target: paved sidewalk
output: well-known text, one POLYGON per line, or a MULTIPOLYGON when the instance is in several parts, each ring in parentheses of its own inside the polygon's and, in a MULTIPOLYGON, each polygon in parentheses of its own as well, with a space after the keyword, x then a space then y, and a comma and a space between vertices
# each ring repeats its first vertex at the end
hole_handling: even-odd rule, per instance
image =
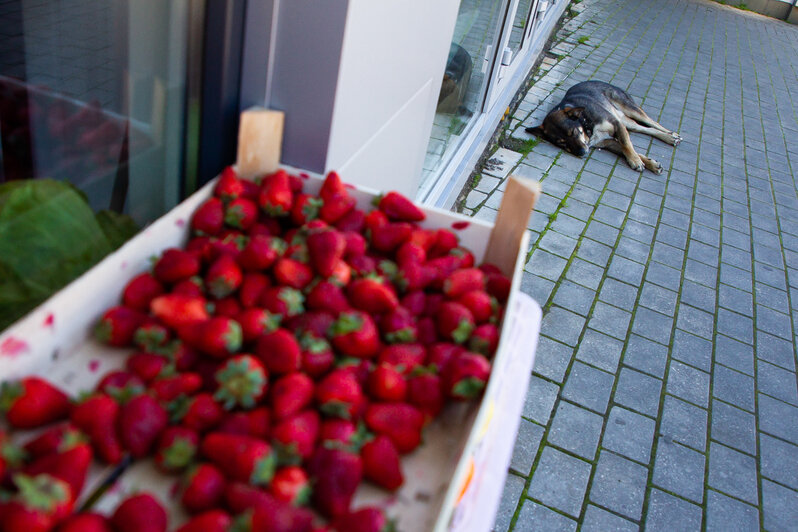
POLYGON ((798 530, 798 388, 795 381, 798 304, 798 27, 703 0, 585 0, 572 6, 575 16, 560 30, 540 76, 515 113, 499 149, 484 169, 463 210, 481 218, 495 218, 508 172, 541 180, 544 193, 532 218, 533 243, 522 286, 546 309, 535 369, 495 530, 516 530, 798 530), (628 90, 649 114, 685 137, 678 149, 634 134, 635 147, 663 163, 663 175, 632 171, 622 159, 601 150, 582 160, 530 139, 522 127, 537 124, 573 83, 592 78, 611 82, 628 90))

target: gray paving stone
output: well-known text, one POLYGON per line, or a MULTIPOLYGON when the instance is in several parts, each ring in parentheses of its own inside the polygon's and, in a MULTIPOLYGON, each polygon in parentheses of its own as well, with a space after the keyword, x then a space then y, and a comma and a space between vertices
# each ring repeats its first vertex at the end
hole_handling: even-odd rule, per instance
POLYGON ((728 446, 752 455, 756 455, 756 420, 753 415, 726 403, 713 399, 712 404, 712 421, 710 434, 712 439, 728 446))
POLYGON ((626 344, 626 348, 623 357, 623 364, 652 375, 661 379, 664 375, 668 354, 668 350, 667 346, 662 345, 645 338, 632 334, 626 344))
POLYGON ((757 471, 757 466, 755 458, 712 441, 709 452, 709 464, 708 485, 719 491, 753 504, 758 504, 757 471))
POLYGON ((615 405, 610 411, 602 442, 602 447, 615 452, 633 460, 646 464, 649 462, 655 427, 655 422, 651 419, 615 405))
POLYGON ((786 442, 772 437, 765 434, 760 434, 760 463, 762 476, 790 487, 794 489, 798 490, 798 446, 786 442))
POLYGON ((529 475, 544 433, 544 427, 521 418, 519 427, 514 447, 510 465, 511 469, 524 476, 529 475))
POLYGON ((777 288, 786 289, 785 274, 784 270, 775 268, 769 265, 759 262, 754 262, 754 278, 759 282, 765 283, 777 288))
POLYGON ((577 283, 585 286, 594 290, 597 289, 602 279, 604 270, 600 267, 577 258, 572 260, 566 274, 566 278, 577 283))
POLYGON ((582 525, 580 529, 583 532, 638 532, 639 526, 631 522, 594 505, 588 505, 582 521, 582 525))
POLYGON ((775 311, 787 314, 790 312, 788 294, 786 290, 782 290, 760 283, 755 283, 755 291, 758 303, 775 311))
POLYGON ((686 279, 685 279, 682 285, 682 289, 680 297, 681 302, 703 310, 710 313, 714 313, 716 306, 716 291, 713 289, 686 279))
POLYGON ((706 436, 708 415, 707 411, 667 394, 663 403, 663 408, 659 430, 659 435, 669 440, 675 441, 703 452, 706 447, 706 436))
POLYGON ((546 505, 564 512, 576 518, 581 514, 581 508, 591 470, 591 465, 577 458, 572 457, 553 448, 546 446, 543 450, 538 464, 527 491, 527 495, 546 505))
POLYGON ((661 437, 658 441, 652 483, 661 488, 700 504, 703 502, 705 465, 705 458, 703 454, 661 437))
POLYGON ((657 262, 650 262, 646 273, 645 280, 668 289, 675 291, 679 289, 682 278, 682 274, 680 270, 657 262))
POLYGON ((548 423, 555 403, 560 390, 559 386, 533 375, 531 378, 522 413, 523 417, 544 425, 548 423))
POLYGON ((624 345, 622 341, 616 339, 594 330, 588 328, 579 344, 576 355, 576 358, 606 371, 613 373, 616 371, 624 345))
POLYGON ((522 292, 529 295, 542 306, 546 305, 555 286, 554 282, 532 274, 524 270, 522 277, 520 289, 522 292))
POLYGON ((530 260, 527 264, 525 268, 529 272, 541 277, 554 281, 558 280, 562 274, 567 264, 566 260, 542 249, 538 249, 533 252, 530 260))
POLYGON ((671 353, 674 358, 692 366, 707 372, 711 370, 712 356, 712 342, 677 329, 674 334, 672 349, 671 353))
MULTIPOLYGON (((675 316, 676 302, 678 296, 677 292, 668 289, 649 282, 644 282, 640 296, 640 305, 657 311, 668 316, 675 316)), ((645 279, 648 279, 648 274, 645 279)))
POLYGON ((589 500, 594 503, 612 511, 628 517, 634 520, 639 520, 642 514, 642 508, 645 495, 647 472, 646 468, 627 459, 607 451, 601 450, 590 490, 589 500))
POLYGON ((752 275, 750 272, 750 264, 747 269, 743 268, 739 268, 733 265, 723 262, 720 266, 720 278, 721 282, 737 288, 741 290, 750 292, 752 289, 752 275))
POLYGON ((718 334, 715 339, 715 361, 731 368, 752 376, 754 373, 754 354, 753 347, 723 335, 718 334))
POLYGON ((638 291, 636 287, 616 280, 611 278, 606 278, 599 293, 599 299, 614 306, 631 312, 635 305, 638 291))
POLYGON ((684 273, 684 278, 706 286, 714 288, 716 286, 718 277, 718 268, 714 266, 710 266, 692 259, 687 259, 685 262, 684 273))
POLYGON ((576 248, 578 241, 574 238, 564 235, 552 230, 550 230, 545 232, 543 236, 538 243, 539 248, 565 259, 568 260, 576 248))
POLYGON ((621 340, 625 339, 628 330, 631 317, 631 313, 626 311, 599 301, 594 306, 587 325, 591 328, 617 338, 621 340))
POLYGON ((713 315, 704 311, 682 304, 678 308, 677 327, 700 337, 710 340, 712 339, 715 327, 713 315))
POLYGON ((798 386, 796 386, 796 376, 794 372, 785 370, 762 360, 758 360, 756 380, 758 391, 794 405, 798 405, 798 386))
POLYGON ((560 213, 552 223, 550 228, 561 234, 566 235, 572 238, 577 238, 584 230, 586 226, 585 222, 566 214, 560 213))
POLYGON ((594 264, 604 267, 607 263, 613 251, 611 247, 587 238, 583 238, 580 242, 577 252, 577 256, 594 264))
POLYGON ((760 393, 758 399, 758 408, 759 430, 783 439, 798 445, 798 408, 760 393))
POLYGON ((783 368, 791 371, 795 371, 795 344, 789 341, 762 332, 758 332, 756 340, 756 356, 783 368))
POLYGON ((677 361, 671 361, 666 388, 667 392, 699 406, 706 408, 708 404, 710 381, 710 375, 707 373, 677 361))
POLYGON ((608 402, 611 394, 615 376, 577 361, 573 364, 562 392, 562 397, 602 414, 606 411, 608 402))
POLYGON ((614 402, 651 417, 656 417, 659 409, 660 395, 662 383, 661 381, 652 377, 628 368, 623 367, 620 372, 613 400, 614 402))
POLYGON ((760 529, 759 512, 757 508, 712 490, 708 490, 706 510, 706 532, 746 532, 760 529))
POLYGON ((588 460, 594 459, 604 422, 603 417, 565 401, 560 401, 550 427, 547 437, 547 442, 588 460))
POLYGON ((702 507, 693 504, 652 487, 649 497, 645 525, 646 531, 653 532, 657 531, 668 532, 676 530, 700 530, 702 521, 702 507))
POLYGON ((608 225, 599 221, 593 221, 588 226, 584 234, 586 237, 612 247, 614 247, 618 238, 620 230, 610 225, 608 225))
POLYGON ((536 352, 536 356, 533 368, 534 373, 560 383, 564 380, 565 373, 570 363, 574 353, 573 348, 541 335, 539 340, 536 352))
POLYGON ((552 301, 555 304, 583 316, 587 316, 591 308, 596 295, 595 291, 570 281, 562 281, 559 285, 552 301))
POLYGON ((714 370, 713 377, 713 396, 727 402, 751 412, 755 412, 754 382, 753 378, 716 363, 714 370))
POLYGON ((757 304, 756 315, 756 325, 757 329, 761 330, 784 339, 790 340, 793 335, 790 316, 763 306, 757 304))
POLYGON ((522 496, 525 483, 525 479, 514 474, 510 473, 506 478, 503 492, 493 527, 491 532, 505 532, 510 530, 510 525, 516 509, 522 496))
POLYGON ((541 530, 549 530, 555 532, 571 532, 576 530, 577 526, 577 522, 544 506, 527 499, 524 502, 513 530, 514 532, 523 531, 533 532, 541 530))
POLYGON ((585 318, 567 310, 554 305, 542 319, 542 329, 546 335, 567 345, 572 347, 576 345, 585 323, 585 318))
POLYGON ((641 306, 634 315, 634 321, 632 325, 632 331, 636 334, 660 343, 666 345, 670 342, 671 334, 674 318, 659 313, 641 306))
POLYGON ((625 236, 622 234, 615 248, 615 253, 620 256, 642 264, 645 264, 648 260, 650 254, 651 248, 649 244, 640 242, 625 236))
POLYGON ((762 480, 762 504, 764 528, 767 530, 787 531, 795 529, 795 523, 798 523, 798 492, 789 489, 767 480, 762 480))

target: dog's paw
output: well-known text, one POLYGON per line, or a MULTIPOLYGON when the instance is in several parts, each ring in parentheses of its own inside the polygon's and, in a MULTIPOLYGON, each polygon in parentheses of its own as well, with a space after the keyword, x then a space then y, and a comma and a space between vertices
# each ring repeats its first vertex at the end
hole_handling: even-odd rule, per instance
POLYGON ((638 157, 635 159, 627 160, 628 164, 629 164, 630 168, 636 171, 642 171, 646 168, 642 160, 638 157))
POLYGON ((663 170, 662 165, 657 161, 653 159, 649 159, 648 164, 646 164, 646 166, 649 170, 658 175, 662 174, 663 170))
POLYGON ((682 141, 683 139, 678 133, 672 132, 671 131, 672 144, 674 147, 679 145, 682 141))

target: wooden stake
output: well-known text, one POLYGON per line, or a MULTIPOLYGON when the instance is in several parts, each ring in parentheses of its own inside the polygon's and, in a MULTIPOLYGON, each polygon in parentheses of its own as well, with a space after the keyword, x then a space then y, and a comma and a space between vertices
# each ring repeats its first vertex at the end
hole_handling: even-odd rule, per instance
POLYGON ((511 175, 508 182, 488 244, 486 254, 486 261, 494 264, 500 268, 505 275, 512 277, 522 236, 527 227, 530 215, 541 192, 540 184, 536 181, 511 175))
POLYGON ((284 121, 284 112, 260 108, 251 108, 241 113, 238 142, 237 163, 237 169, 240 176, 247 179, 252 179, 276 171, 280 163, 284 121))

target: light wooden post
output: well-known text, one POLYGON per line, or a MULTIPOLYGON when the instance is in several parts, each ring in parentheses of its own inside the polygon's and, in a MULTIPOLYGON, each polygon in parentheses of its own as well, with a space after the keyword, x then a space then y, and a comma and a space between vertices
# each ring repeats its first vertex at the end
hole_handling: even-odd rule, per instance
POLYGON ((251 179, 276 171, 280 163, 284 121, 284 112, 260 108, 251 108, 241 113, 238 139, 237 166, 238 173, 242 178, 251 179))
POLYGON ((504 274, 511 277, 516 263, 518 249, 523 234, 527 229, 528 220, 541 191, 540 183, 531 179, 521 178, 511 175, 508 182, 488 244, 486 254, 486 261, 494 264, 499 267, 504 274))

